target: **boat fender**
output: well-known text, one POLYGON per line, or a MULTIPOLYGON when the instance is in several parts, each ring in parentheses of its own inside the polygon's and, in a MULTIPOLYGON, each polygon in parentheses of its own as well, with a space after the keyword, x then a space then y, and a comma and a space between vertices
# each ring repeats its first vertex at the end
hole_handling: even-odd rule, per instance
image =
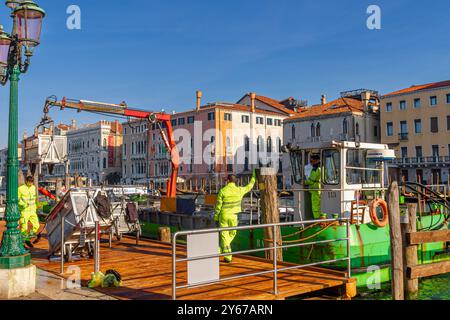
POLYGON ((378 198, 373 201, 370 207, 370 217, 372 221, 376 226, 381 228, 386 226, 388 223, 388 209, 386 201, 382 199, 378 198), (380 220, 377 215, 377 208, 380 207, 382 211, 384 217, 380 220))

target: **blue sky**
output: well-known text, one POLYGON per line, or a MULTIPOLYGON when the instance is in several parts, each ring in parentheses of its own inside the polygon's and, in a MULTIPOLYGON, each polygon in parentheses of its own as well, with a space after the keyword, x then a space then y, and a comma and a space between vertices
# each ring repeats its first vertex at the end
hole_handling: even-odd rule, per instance
MULTIPOLYGON (((321 93, 335 99, 341 91, 360 88, 372 88, 384 93, 412 85, 450 79, 450 2, 446 0, 424 1, 307 0, 278 1, 258 0, 183 0, 94 0, 36 0, 48 13, 44 23, 41 44, 36 50, 29 72, 21 77, 19 127, 20 137, 26 128, 29 134, 41 117, 44 100, 48 95, 118 103, 124 100, 131 106, 150 110, 181 111, 194 106, 196 89, 204 91, 203 102, 236 101, 245 93, 251 91, 278 99, 292 96, 318 104, 321 93), (366 9, 371 4, 380 5, 382 12, 382 30, 369 30, 366 26, 366 9), (67 30, 67 6, 75 4, 81 7, 81 30, 67 30)), ((7 143, 7 113, 9 86, 0 88, 0 106, 4 111, 0 113, 0 148, 7 143)), ((100 120, 100 116, 66 111, 52 111, 51 116, 58 122, 69 122, 71 118, 77 118, 79 124, 100 120)), ((5 7, 1 12, 0 19, 6 30, 11 30, 11 21, 5 7)))

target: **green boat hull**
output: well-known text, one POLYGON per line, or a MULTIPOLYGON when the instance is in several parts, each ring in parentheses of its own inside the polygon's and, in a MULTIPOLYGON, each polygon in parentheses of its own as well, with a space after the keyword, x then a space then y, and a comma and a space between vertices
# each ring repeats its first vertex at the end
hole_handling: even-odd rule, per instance
MULTIPOLYGON (((377 288, 377 284, 389 281, 391 272, 389 267, 391 259, 389 227, 379 228, 371 223, 359 225, 351 225, 350 230, 351 276, 356 278, 358 287, 377 288)), ((347 240, 341 240, 335 242, 302 246, 284 249, 283 254, 284 261, 303 264, 347 258, 347 240)), ((281 231, 285 243, 304 243, 335 239, 342 239, 347 237, 347 227, 343 225, 337 225, 324 229, 320 226, 316 226, 299 233, 299 227, 283 227, 281 231), (301 242, 302 238, 308 238, 301 242)), ((264 248, 264 229, 256 229, 252 230, 240 230, 232 244, 233 251, 237 251, 260 248, 264 248)), ((449 259, 450 255, 445 252, 445 242, 436 242, 418 246, 418 260, 420 264, 436 262, 449 259)), ((425 228, 438 225, 444 221, 443 215, 435 215, 433 216, 425 216, 418 220, 418 228, 425 228)), ((145 223, 143 227, 144 235, 155 237, 158 233, 160 225, 145 223)), ((327 264, 323 266, 339 270, 347 270, 347 260, 327 264)), ((263 258, 264 252, 254 254, 263 258)), ((172 232, 178 231, 177 227, 171 227, 172 232)))

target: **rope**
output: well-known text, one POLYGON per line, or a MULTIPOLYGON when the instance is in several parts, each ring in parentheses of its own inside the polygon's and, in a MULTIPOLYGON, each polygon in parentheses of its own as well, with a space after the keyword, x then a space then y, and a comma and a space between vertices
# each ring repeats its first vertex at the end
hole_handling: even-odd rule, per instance
MULTIPOLYGON (((290 236, 300 233, 315 225, 320 224, 326 224, 325 228, 324 228, 313 234, 305 238, 298 239, 294 240, 281 240, 283 241, 277 243, 277 245, 288 244, 290 243, 303 242, 312 238, 320 234, 332 226, 338 225, 338 223, 336 220, 335 222, 329 223, 321 223, 319 222, 312 225, 307 228, 304 229, 297 232, 290 236)), ((266 239, 263 240, 266 242, 272 242, 272 240, 266 239)), ((284 236, 283 238, 287 237, 288 236, 284 236)))
POLYGON ((289 235, 282 236, 282 238, 289 238, 304 232, 305 231, 321 223, 317 222, 316 223, 309 225, 309 226, 294 233, 289 235))
POLYGON ((337 225, 337 223, 335 222, 328 224, 326 227, 311 235, 305 238, 298 239, 294 240, 283 240, 283 243, 289 244, 290 243, 303 242, 310 239, 315 237, 323 232, 332 226, 337 225))

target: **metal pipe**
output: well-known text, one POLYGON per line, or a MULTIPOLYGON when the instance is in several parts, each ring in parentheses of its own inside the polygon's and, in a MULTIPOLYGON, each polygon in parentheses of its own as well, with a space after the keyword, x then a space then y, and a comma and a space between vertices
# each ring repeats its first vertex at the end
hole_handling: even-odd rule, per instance
POLYGON ((250 194, 250 225, 254 224, 252 223, 253 211, 253 191, 251 191, 250 194))
POLYGON ((270 228, 268 227, 279 226, 281 227, 286 226, 291 226, 300 225, 311 224, 319 222, 321 223, 330 222, 344 222, 349 221, 349 218, 339 218, 337 219, 327 219, 309 220, 301 221, 285 222, 266 224, 261 224, 249 226, 250 225, 243 226, 229 227, 223 228, 203 229, 199 230, 179 231, 174 234, 179 235, 185 235, 202 234, 213 233, 217 232, 239 230, 257 229, 270 228))
POLYGON ((347 221, 346 226, 347 245, 347 253, 348 267, 347 265, 348 278, 352 277, 351 276, 351 253, 350 244, 351 246, 350 237, 350 225, 351 221, 347 221))
MULTIPOLYGON (((224 278, 219 279, 219 280, 200 282, 194 285, 183 285, 175 287, 178 289, 191 288, 195 288, 215 284, 222 282, 240 279, 247 277, 258 276, 267 274, 274 273, 274 270, 270 270, 266 271, 263 271, 247 274, 235 276, 224 278)), ((309 264, 292 266, 279 269, 278 268, 278 272, 282 271, 286 271, 295 269, 299 269, 312 266, 335 262, 346 260, 348 258, 341 258, 339 259, 331 260, 320 262, 311 263, 309 264)))
POLYGON ((60 268, 60 274, 64 274, 64 265, 65 247, 65 229, 64 231, 65 226, 64 225, 65 219, 64 215, 61 215, 61 242, 60 253, 61 257, 60 268))
POLYGON ((261 223, 260 218, 261 214, 260 216, 260 199, 257 199, 257 210, 258 224, 259 224, 261 223))
POLYGON ((209 285, 227 281, 241 279, 246 277, 255 276, 259 276, 261 275, 272 274, 273 272, 272 268, 271 270, 258 272, 247 274, 235 276, 224 278, 222 278, 218 280, 208 281, 196 283, 195 285, 183 285, 175 287, 178 289, 193 288, 201 287, 209 285))
POLYGON ((172 244, 172 300, 176 300, 176 292, 177 288, 176 281, 176 272, 177 274, 176 264, 177 260, 176 259, 176 245, 177 233, 175 233, 173 237, 172 244))
POLYGON ((277 287, 277 272, 303 268, 310 266, 321 265, 346 260, 348 263, 348 273, 350 278, 351 265, 350 248, 350 222, 348 218, 342 219, 326 219, 297 222, 275 223, 263 225, 242 226, 204 230, 178 231, 173 235, 172 248, 172 299, 176 301, 176 289, 199 287, 222 282, 246 277, 262 275, 272 273, 274 281, 274 294, 278 294, 277 287), (227 230, 242 230, 262 228, 267 228, 272 226, 274 235, 272 248, 265 248, 241 251, 232 253, 233 254, 239 254, 264 251, 270 250, 274 250, 273 260, 273 268, 272 270, 224 278, 212 281, 203 282, 192 285, 188 285, 177 286, 176 281, 176 262, 200 260, 224 256, 227 254, 218 254, 199 257, 176 259, 176 240, 179 235, 202 234, 215 232, 219 232, 227 230), (325 222, 345 221, 347 224, 347 238, 342 238, 330 240, 317 241, 308 243, 302 243, 290 245, 282 245, 280 248, 277 243, 276 226, 283 226, 301 225, 314 223, 318 221, 325 222), (340 241, 347 240, 347 257, 338 259, 317 262, 308 264, 292 266, 278 269, 277 264, 277 249, 282 248, 298 247, 316 243, 327 243, 340 241))
POLYGON ((276 227, 274 224, 273 229, 273 272, 274 270, 273 279, 273 291, 276 296, 278 294, 277 287, 277 240, 276 227))
MULTIPOLYGON (((323 188, 315 189, 308 188, 310 189, 300 188, 294 189, 290 189, 291 192, 300 191, 298 192, 305 191, 337 191, 335 192, 344 191, 387 191, 387 188, 375 187, 369 187, 365 188, 335 188, 328 189, 323 188)), ((282 189, 277 189, 277 192, 282 191, 282 189)), ((374 183, 367 183, 370 184, 376 184, 374 183)))
POLYGON ((278 269, 279 272, 291 270, 295 269, 299 269, 303 268, 317 265, 321 265, 330 263, 342 261, 347 260, 347 257, 343 258, 335 259, 332 260, 322 261, 306 264, 302 265, 298 265, 294 266, 286 267, 278 269))
MULTIPOLYGON (((251 253, 263 252, 268 251, 273 249, 270 247, 267 248, 251 249, 227 253, 210 255, 187 258, 177 259, 176 262, 183 262, 201 260, 208 259, 230 255, 241 255, 251 253)), ((348 239, 346 238, 340 238, 338 239, 326 240, 295 244, 287 245, 283 245, 282 247, 283 249, 310 245, 317 244, 322 244, 342 241, 346 241, 348 239)))
POLYGON ((382 170, 383 169, 375 168, 370 168, 358 167, 354 167, 348 166, 344 168, 347 169, 355 170, 368 171, 376 171, 381 172, 382 170))
POLYGON ((100 249, 99 238, 99 223, 97 220, 95 223, 95 232, 94 251, 95 249, 94 258, 94 271, 95 273, 99 272, 100 268, 99 261, 100 252, 99 254, 100 249))

